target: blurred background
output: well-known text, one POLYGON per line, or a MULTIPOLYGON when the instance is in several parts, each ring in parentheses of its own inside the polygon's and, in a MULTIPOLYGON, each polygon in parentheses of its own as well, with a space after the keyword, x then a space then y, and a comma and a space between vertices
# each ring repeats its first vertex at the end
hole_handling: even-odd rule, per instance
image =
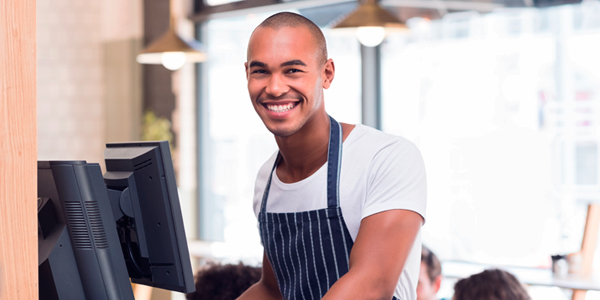
MULTIPOLYGON (((581 252, 588 210, 600 201, 600 0, 383 0, 378 3, 407 25, 407 31, 388 31, 382 43, 371 48, 360 43, 353 29, 332 29, 332 24, 358 7, 360 1, 338 0, 113 0, 91 1, 67 0, 37 0, 37 113, 38 159, 81 159, 102 164, 105 142, 141 140, 170 140, 194 269, 206 258, 259 265, 263 255, 252 205, 255 175, 262 163, 276 151, 276 143, 255 113, 247 93, 244 66, 248 39, 254 27, 274 12, 293 11, 308 17, 323 29, 337 72, 332 87, 326 91, 326 110, 340 122, 361 123, 411 139, 422 151, 428 174, 428 206, 422 241, 445 262, 465 262, 478 265, 495 265, 534 269, 550 269, 552 256, 581 252), (206 57, 201 63, 188 63, 173 71, 159 64, 141 64, 136 61, 137 54, 171 28, 185 40, 199 42, 206 57)), ((534 299, 574 299, 574 290, 559 286, 532 284, 529 291, 534 299)), ((596 248, 597 224, 588 219, 588 240, 593 242, 592 260, 586 260, 595 275, 600 271, 600 257, 596 248)), ((442 284, 439 297, 451 297, 453 277, 449 274, 442 284)), ((153 290, 151 299, 182 299, 183 295, 153 290)), ((585 299, 600 299, 600 291, 583 292, 585 299)))

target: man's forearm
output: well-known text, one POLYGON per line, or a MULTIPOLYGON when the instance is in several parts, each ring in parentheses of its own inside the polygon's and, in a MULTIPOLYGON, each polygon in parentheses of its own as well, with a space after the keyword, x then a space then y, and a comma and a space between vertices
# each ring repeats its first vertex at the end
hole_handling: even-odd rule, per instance
POLYGON ((397 281, 390 282, 390 280, 386 278, 377 278, 377 274, 360 274, 357 272, 349 272, 341 277, 330 289, 322 299, 323 300, 348 299, 375 300, 388 300, 392 299, 395 286, 397 281))
POLYGON ((246 290, 237 300, 280 300, 283 298, 277 293, 273 293, 261 280, 246 290))
POLYGON ((415 212, 403 210, 389 210, 372 215, 363 219, 357 237, 350 254, 350 270, 336 282, 328 292, 323 299, 329 300, 346 299, 371 299, 376 300, 383 299, 388 300, 392 298, 405 264, 422 224, 422 217, 415 212))

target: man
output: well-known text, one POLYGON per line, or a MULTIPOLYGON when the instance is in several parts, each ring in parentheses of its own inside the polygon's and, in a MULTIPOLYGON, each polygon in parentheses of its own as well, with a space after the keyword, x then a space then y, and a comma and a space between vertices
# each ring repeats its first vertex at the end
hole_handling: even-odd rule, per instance
POLYGON ((335 70, 333 59, 328 59, 324 35, 316 25, 302 16, 292 13, 279 13, 268 18, 255 29, 250 38, 245 66, 250 98, 257 113, 269 131, 273 133, 279 149, 262 167, 257 177, 255 189, 254 208, 258 216, 261 239, 265 249, 261 280, 246 291, 239 299, 392 299, 415 300, 419 268, 420 229, 424 221, 426 191, 423 161, 418 149, 409 140, 388 135, 363 125, 339 124, 326 113, 324 105, 324 90, 329 88, 334 78, 335 70))
POLYGON ((421 265, 417 288, 417 300, 435 300, 437 299, 436 295, 440 288, 442 279, 441 270, 441 263, 435 254, 427 247, 423 246, 421 254, 421 265))

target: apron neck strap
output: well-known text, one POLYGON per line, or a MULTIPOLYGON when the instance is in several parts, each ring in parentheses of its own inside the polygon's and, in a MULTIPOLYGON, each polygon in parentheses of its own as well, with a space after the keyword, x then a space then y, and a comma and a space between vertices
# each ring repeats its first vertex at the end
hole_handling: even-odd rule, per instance
POLYGON ((339 188, 342 152, 342 132, 341 125, 333 118, 329 115, 330 121, 330 133, 328 150, 327 183, 327 195, 328 207, 331 208, 339 207, 340 204, 339 199, 339 188))

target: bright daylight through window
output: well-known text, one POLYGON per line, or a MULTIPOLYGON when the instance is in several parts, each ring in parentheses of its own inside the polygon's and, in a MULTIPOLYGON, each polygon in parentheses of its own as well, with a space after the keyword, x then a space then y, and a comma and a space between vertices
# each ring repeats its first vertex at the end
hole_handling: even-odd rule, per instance
POLYGON ((600 198, 598 154, 600 86, 600 62, 597 58, 600 48, 600 4, 594 3, 541 9, 515 9, 480 15, 475 13, 448 15, 440 21, 413 19, 411 36, 389 36, 383 50, 383 130, 406 136, 417 143, 423 153, 428 173, 428 222, 424 229, 424 241, 445 259, 463 260, 512 265, 549 267, 551 254, 576 252, 580 248, 587 204, 600 198))

